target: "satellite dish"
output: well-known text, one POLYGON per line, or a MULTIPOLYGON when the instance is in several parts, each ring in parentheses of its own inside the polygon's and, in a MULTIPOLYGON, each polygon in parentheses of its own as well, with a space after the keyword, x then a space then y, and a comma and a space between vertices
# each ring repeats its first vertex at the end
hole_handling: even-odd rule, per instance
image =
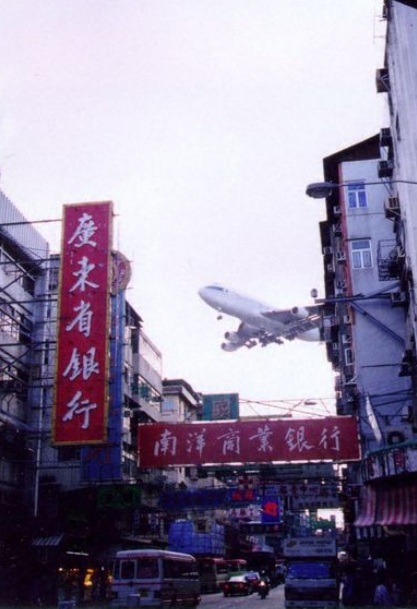
POLYGON ((318 290, 315 288, 313 288, 310 293, 312 298, 314 299, 318 297, 318 290))

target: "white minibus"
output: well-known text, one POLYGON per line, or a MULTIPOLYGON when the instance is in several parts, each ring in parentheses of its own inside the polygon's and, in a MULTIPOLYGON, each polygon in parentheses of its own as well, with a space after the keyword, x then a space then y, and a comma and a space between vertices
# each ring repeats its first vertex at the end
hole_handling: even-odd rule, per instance
POLYGON ((111 589, 112 593, 111 606, 116 607, 134 607, 136 597, 138 606, 143 607, 155 608, 183 606, 196 607, 200 601, 200 580, 195 558, 188 554, 155 549, 141 549, 139 550, 127 550, 117 552, 114 564, 111 589))

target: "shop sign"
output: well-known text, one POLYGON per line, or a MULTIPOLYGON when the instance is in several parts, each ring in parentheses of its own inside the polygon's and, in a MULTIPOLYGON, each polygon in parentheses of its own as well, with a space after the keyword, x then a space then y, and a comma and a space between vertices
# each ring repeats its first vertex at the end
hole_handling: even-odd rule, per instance
POLYGON ((130 281, 132 272, 130 262, 125 255, 118 251, 113 251, 111 259, 112 266, 111 285, 111 292, 114 296, 121 291, 126 288, 130 281))
POLYGON ((211 394, 203 395, 203 420, 224 420, 237 419, 239 416, 239 394, 235 393, 229 394, 211 394))
POLYGON ((182 465, 197 465, 211 463, 248 463, 290 461, 329 460, 342 462, 360 459, 357 422, 355 417, 343 416, 303 420, 280 420, 260 419, 256 421, 202 422, 195 423, 173 424, 156 423, 139 425, 138 440, 139 466, 146 468, 182 465))
POLYGON ((141 505, 141 489, 135 485, 120 485, 104 486, 100 485, 97 490, 97 509, 124 509, 132 507, 137 507, 141 505))
POLYGON ((62 238, 57 339, 57 355, 52 432, 52 442, 56 445, 80 445, 104 443, 107 437, 109 354, 110 255, 111 251, 112 202, 106 202, 65 205, 62 238))

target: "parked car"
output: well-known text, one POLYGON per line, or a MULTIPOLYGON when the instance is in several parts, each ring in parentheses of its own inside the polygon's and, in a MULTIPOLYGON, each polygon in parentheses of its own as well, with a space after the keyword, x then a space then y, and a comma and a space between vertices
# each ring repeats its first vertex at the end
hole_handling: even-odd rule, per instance
POLYGON ((223 593, 225 597, 229 596, 238 595, 248 595, 253 592, 253 588, 246 576, 246 574, 242 574, 244 575, 233 576, 228 579, 223 585, 223 593))

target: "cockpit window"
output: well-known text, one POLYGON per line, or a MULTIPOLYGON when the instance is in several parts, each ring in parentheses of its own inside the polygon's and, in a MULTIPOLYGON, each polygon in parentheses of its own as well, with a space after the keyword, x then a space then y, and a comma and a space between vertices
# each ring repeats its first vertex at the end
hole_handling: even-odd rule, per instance
POLYGON ((226 292, 228 291, 224 288, 220 286, 216 285, 212 285, 207 287, 210 289, 212 289, 221 292, 226 292))

